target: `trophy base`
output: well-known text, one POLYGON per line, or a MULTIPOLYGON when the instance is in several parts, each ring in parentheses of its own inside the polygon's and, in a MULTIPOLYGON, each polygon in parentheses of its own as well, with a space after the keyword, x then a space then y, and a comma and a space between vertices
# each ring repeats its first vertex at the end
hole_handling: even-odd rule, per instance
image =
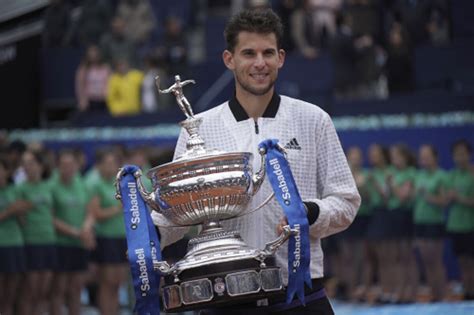
POLYGON ((165 277, 165 283, 163 287, 163 297, 164 307, 166 311, 171 313, 197 309, 202 309, 238 303, 245 303, 274 296, 282 293, 284 291, 282 282, 280 268, 276 265, 273 257, 268 257, 265 261, 265 267, 259 262, 254 259, 248 259, 226 262, 212 264, 186 270, 181 273, 178 281, 176 277, 170 276, 165 277))
POLYGON ((165 262, 155 262, 155 268, 165 275, 165 283, 163 287, 163 302, 166 312, 178 312, 196 309, 202 309, 224 305, 231 305, 237 303, 245 303, 279 295, 284 291, 280 269, 275 263, 274 252, 294 232, 287 226, 282 234, 275 240, 266 244, 265 249, 259 250, 247 245, 236 231, 226 231, 215 223, 209 223, 198 236, 189 241, 187 254, 171 267, 165 262))

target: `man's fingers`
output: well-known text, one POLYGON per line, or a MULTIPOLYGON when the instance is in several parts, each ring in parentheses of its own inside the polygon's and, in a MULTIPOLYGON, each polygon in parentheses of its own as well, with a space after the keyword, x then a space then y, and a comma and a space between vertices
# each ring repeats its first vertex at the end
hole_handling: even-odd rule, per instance
POLYGON ((288 223, 288 222, 286 217, 282 217, 284 218, 281 218, 279 224, 277 226, 277 233, 279 236, 282 232, 283 234, 283 227, 289 224, 288 223))

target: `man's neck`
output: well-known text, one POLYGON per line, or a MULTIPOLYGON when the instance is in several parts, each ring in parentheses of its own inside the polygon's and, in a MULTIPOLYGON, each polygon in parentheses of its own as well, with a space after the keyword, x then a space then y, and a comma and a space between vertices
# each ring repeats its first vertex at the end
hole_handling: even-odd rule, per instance
POLYGON ((266 94, 259 96, 254 95, 241 89, 237 88, 236 91, 236 97, 238 101, 249 117, 255 120, 262 116, 271 100, 274 92, 274 88, 270 89, 266 94))

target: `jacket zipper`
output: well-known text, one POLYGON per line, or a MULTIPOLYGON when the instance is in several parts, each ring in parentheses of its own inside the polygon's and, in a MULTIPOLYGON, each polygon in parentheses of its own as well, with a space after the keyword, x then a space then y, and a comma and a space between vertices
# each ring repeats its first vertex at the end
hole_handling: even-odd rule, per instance
POLYGON ((259 134, 259 127, 257 121, 254 121, 255 125, 255 134, 259 134))

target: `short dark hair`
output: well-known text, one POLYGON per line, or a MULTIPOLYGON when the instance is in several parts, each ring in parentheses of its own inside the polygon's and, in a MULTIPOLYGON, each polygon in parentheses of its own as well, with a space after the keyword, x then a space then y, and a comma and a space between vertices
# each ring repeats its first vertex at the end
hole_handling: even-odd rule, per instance
POLYGON ((244 31, 253 33, 268 34, 274 33, 277 40, 277 47, 279 50, 282 46, 283 30, 283 25, 277 14, 272 9, 260 9, 256 10, 244 10, 233 16, 227 24, 224 31, 224 35, 227 45, 227 50, 233 52, 237 43, 237 38, 239 33, 244 31))

